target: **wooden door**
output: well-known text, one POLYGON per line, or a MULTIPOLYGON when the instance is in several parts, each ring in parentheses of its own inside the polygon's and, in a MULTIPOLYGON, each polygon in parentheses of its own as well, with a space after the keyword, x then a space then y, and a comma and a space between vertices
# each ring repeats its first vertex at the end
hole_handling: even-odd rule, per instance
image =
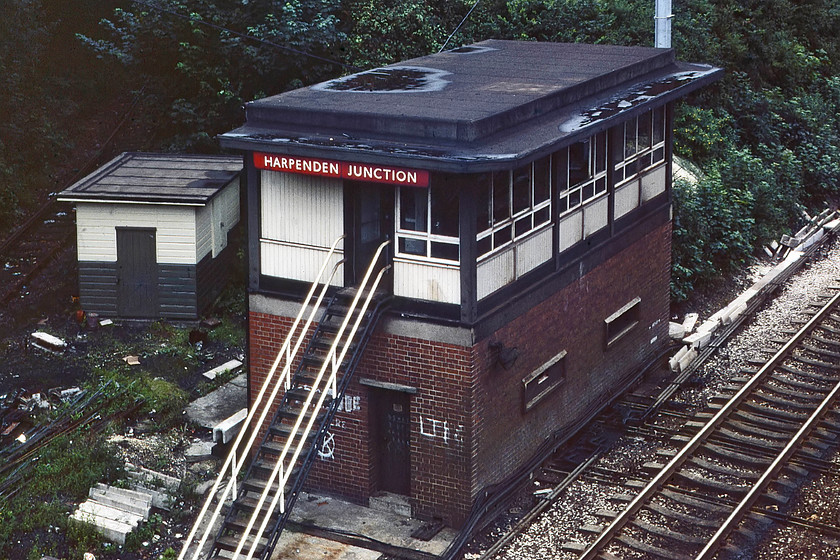
POLYGON ((409 395, 398 391, 374 390, 372 397, 373 401, 372 434, 374 434, 374 449, 379 481, 378 488, 383 491, 404 495, 410 495, 410 468, 411 464, 410 447, 410 426, 409 395))
POLYGON ((156 260, 156 231, 152 228, 118 228, 116 232, 117 236, 117 310, 120 317, 151 318, 158 316, 158 268, 156 260))

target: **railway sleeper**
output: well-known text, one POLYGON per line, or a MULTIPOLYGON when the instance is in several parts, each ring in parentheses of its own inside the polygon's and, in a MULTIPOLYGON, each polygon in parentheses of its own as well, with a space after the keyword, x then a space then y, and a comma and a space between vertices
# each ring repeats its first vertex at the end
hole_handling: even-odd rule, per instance
POLYGON ((662 516, 682 522, 708 528, 717 528, 720 524, 717 520, 711 519, 704 519, 697 516, 673 509, 665 505, 654 502, 651 502, 644 507, 662 516))
POLYGON ((819 360, 810 359, 799 356, 794 356, 789 359, 811 366, 833 371, 840 371, 840 365, 826 362, 819 360))
POLYGON ((840 352, 832 351, 814 346, 810 344, 802 344, 803 349, 818 355, 830 358, 840 358, 840 352))
POLYGON ((800 422, 791 421, 787 419, 774 418, 764 414, 759 414, 740 410, 735 412, 732 418, 738 418, 759 426, 778 428, 782 430, 795 431, 801 426, 800 422))
POLYGON ((781 432, 774 430, 767 429, 761 426, 757 426, 749 423, 735 420, 730 420, 725 424, 729 427, 743 434, 750 435, 773 440, 787 441, 790 439, 792 432, 781 432))
POLYGON ((688 463, 714 473, 751 480, 756 480, 760 477, 760 473, 748 472, 734 468, 718 464, 696 456, 689 459, 688 463))
POLYGON ((709 453, 720 458, 736 462, 748 467, 765 467, 773 455, 765 453, 750 454, 744 451, 755 451, 753 450, 745 450, 741 447, 729 447, 717 444, 707 444, 704 449, 709 453))
POLYGON ((812 379, 825 382, 833 385, 837 383, 837 376, 831 376, 816 372, 808 372, 794 367, 787 364, 782 364, 777 368, 788 373, 806 378, 807 379, 812 379))
POLYGON ((661 526, 638 519, 634 519, 630 524, 642 531, 656 536, 671 540, 699 545, 705 544, 706 539, 671 530, 661 526))
POLYGON ((692 556, 685 555, 670 549, 666 549, 645 543, 627 535, 621 534, 615 538, 620 542, 626 546, 636 551, 665 560, 692 560, 692 556))
POLYGON ((773 380, 783 384, 809 391, 819 391, 826 394, 830 389, 827 385, 823 386, 815 386, 812 379, 805 381, 800 381, 799 379, 791 378, 790 375, 784 377, 778 372, 773 372, 770 377, 773 380))
POLYGON ((716 439, 719 438, 763 449, 770 449, 776 451, 780 450, 786 446, 784 442, 771 441, 743 434, 739 432, 731 430, 726 427, 720 427, 713 437, 716 439))
POLYGON ((764 385, 759 391, 767 390, 776 394, 806 401, 821 401, 831 389, 830 387, 825 387, 818 385, 803 383, 795 379, 787 379, 783 377, 778 377, 770 376, 771 383, 764 385))
MULTIPOLYGON (((806 404, 774 395, 769 394, 763 391, 754 391, 748 398, 752 400, 747 400, 744 402, 755 402, 756 404, 765 403, 789 410, 795 410, 803 408, 806 404)), ((808 410, 802 414, 807 416, 808 410)))
POLYGON ((691 472, 685 472, 681 471, 674 474, 674 478, 684 484, 690 485, 691 487, 715 492, 723 492, 729 495, 743 496, 748 491, 747 487, 711 479, 701 475, 691 472))
POLYGON ((584 524, 577 529, 581 532, 592 534, 598 536, 603 530, 605 526, 598 524, 584 524))
POLYGON ((804 412, 800 412, 793 410, 774 408, 747 401, 741 404, 740 410, 748 410, 758 415, 762 415, 766 416, 771 415, 778 419, 786 419, 800 422, 800 423, 808 418, 808 414, 804 412))
POLYGON ((812 340, 829 346, 840 348, 840 341, 826 338, 821 336, 812 334, 811 337, 812 340))
POLYGON ((678 504, 700 510, 705 512, 713 517, 723 515, 730 511, 730 508, 708 498, 701 496, 694 496, 683 489, 678 489, 664 488, 661 492, 661 496, 678 504))

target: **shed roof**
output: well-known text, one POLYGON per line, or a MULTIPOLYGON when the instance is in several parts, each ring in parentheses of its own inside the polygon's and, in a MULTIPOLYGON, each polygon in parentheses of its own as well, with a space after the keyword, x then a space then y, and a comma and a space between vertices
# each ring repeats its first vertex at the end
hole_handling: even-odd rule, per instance
POLYGON ((59 200, 81 201, 130 202, 199 205, 204 205, 218 192, 241 172, 243 165, 241 156, 227 156, 141 153, 125 152, 60 193, 59 200))
POLYGON ((285 153, 290 155, 339 158, 351 161, 409 164, 423 168, 469 171, 502 166, 549 151, 641 111, 683 96, 718 77, 721 71, 711 66, 676 62, 672 49, 620 46, 488 40, 470 46, 426 56, 262 99, 246 104, 246 125, 219 136, 224 147, 285 153))

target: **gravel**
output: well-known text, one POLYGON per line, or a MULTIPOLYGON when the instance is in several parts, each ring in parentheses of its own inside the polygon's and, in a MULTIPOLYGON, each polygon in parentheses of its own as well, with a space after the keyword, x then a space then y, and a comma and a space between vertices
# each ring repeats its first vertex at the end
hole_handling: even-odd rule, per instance
MULTIPOLYGON (((807 264, 786 283, 771 300, 696 372, 697 381, 677 395, 677 400, 687 413, 697 411, 732 378, 741 376, 750 359, 766 359, 772 338, 785 338, 784 329, 790 327, 791 320, 802 316, 803 310, 831 285, 840 284, 840 242, 834 238, 818 251, 807 264)), ((496 557, 500 560, 571 560, 578 557, 577 553, 562 549, 568 542, 589 543, 593 537, 579 529, 586 524, 603 524, 604 520, 593 515, 599 509, 620 510, 624 504, 614 499, 617 493, 634 494, 633 489, 594 481, 578 480, 539 518, 496 557)), ((770 560, 822 559, 840 557, 840 536, 798 526, 774 526, 766 534, 764 540, 738 557, 743 559, 770 560)), ((803 482, 791 511, 796 516, 808 521, 834 526, 840 525, 840 474, 826 473, 803 482)), ((625 435, 619 439, 597 465, 620 471, 629 477, 645 480, 649 477, 642 468, 643 462, 656 460, 656 451, 667 447, 662 441, 655 444, 638 437, 625 435)), ((840 456, 832 459, 835 473, 840 473, 840 456)), ((673 418, 655 421, 664 426, 673 423, 673 418)), ((763 267, 755 267, 756 275, 760 275, 763 267)), ((481 551, 475 551, 470 557, 477 558, 481 551)))

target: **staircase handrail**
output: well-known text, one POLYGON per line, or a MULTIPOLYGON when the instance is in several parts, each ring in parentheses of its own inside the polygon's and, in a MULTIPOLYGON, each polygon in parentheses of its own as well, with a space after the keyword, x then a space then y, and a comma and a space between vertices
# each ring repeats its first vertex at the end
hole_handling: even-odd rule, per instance
POLYGON ((208 522, 192 556, 192 560, 198 560, 202 548, 211 532, 228 496, 233 488, 244 461, 235 462, 237 450, 243 439, 246 431, 251 433, 245 449, 251 449, 268 414, 269 408, 266 403, 273 402, 281 385, 288 389, 291 372, 291 366, 314 319, 329 287, 339 267, 345 262, 344 258, 334 264, 329 276, 324 282, 314 304, 311 303, 326 269, 339 244, 346 236, 341 234, 332 244, 323 262, 279 351, 248 413, 214 484, 210 491, 182 548, 177 560, 184 560, 191 543, 196 534, 220 487, 229 467, 233 464, 233 468, 228 482, 208 522), (266 392, 274 380, 276 371, 285 353, 286 359, 283 369, 268 398, 264 399, 266 392), (262 410, 254 428, 250 430, 245 429, 251 424, 258 409, 262 410), (311 312, 301 328, 300 323, 306 309, 311 304, 311 312), (291 341, 295 340, 294 348, 290 353, 291 341))
POLYGON ((231 560, 238 559, 258 517, 263 517, 260 527, 252 542, 246 557, 251 559, 266 526, 279 501, 281 501, 281 513, 284 513, 284 494, 285 486, 307 438, 317 417, 316 413, 311 414, 306 427, 302 433, 296 436, 317 389, 321 387, 321 382, 328 367, 332 366, 330 375, 322 390, 316 406, 316 411, 321 409, 328 393, 326 386, 330 385, 335 396, 337 372, 347 352, 358 328, 381 280, 389 266, 383 267, 379 272, 368 293, 337 360, 335 359, 339 344, 369 280, 381 253, 391 241, 385 241, 378 247, 334 340, 313 383, 297 419, 269 477, 265 482, 265 486, 244 530, 231 560), (262 508, 279 474, 278 489, 272 498, 267 512, 262 512, 262 508), (289 464, 290 468, 283 473, 283 463, 296 438, 298 442, 289 464))

